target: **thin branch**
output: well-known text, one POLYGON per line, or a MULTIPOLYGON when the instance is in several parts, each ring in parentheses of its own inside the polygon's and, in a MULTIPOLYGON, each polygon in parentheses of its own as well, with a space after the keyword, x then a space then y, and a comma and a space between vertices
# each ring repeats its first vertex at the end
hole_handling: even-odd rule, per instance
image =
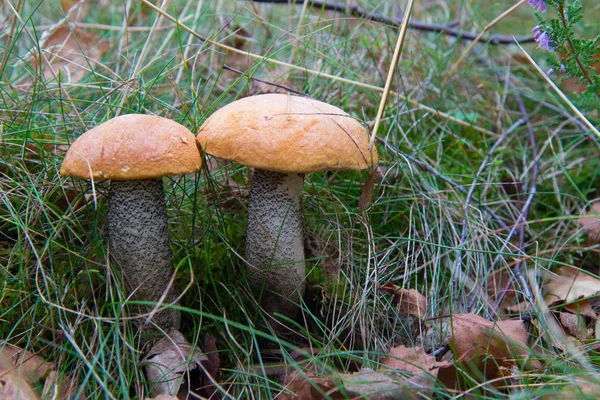
MULTIPOLYGON (((537 191, 537 179, 539 170, 538 165, 538 157, 537 144, 534 132, 529 119, 527 111, 521 96, 517 94, 516 98, 519 109, 527 120, 528 135, 534 161, 532 168, 532 176, 530 182, 529 195, 527 200, 523 206, 515 226, 519 235, 519 239, 518 248, 523 252, 525 245, 525 228, 532 201, 537 191)), ((513 270, 515 275, 511 275, 506 285, 501 291, 495 304, 492 310, 493 315, 497 315, 498 310, 510 288, 514 285, 515 278, 518 279, 528 301, 534 304, 534 298, 522 268, 523 259, 519 259, 513 270)), ((509 85, 513 84, 509 80, 509 85)))
MULTIPOLYGON (((494 71, 499 80, 515 91, 515 95, 519 110, 524 116, 520 119, 525 121, 534 162, 531 168, 532 174, 529 186, 529 195, 515 223, 511 229, 499 253, 503 253, 512 237, 515 233, 519 233, 519 239, 518 248, 524 255, 525 239, 525 227, 532 201, 537 191, 538 165, 539 161, 536 141, 535 136, 528 113, 523 101, 521 94, 516 91, 516 86, 511 78, 505 78, 503 74, 497 69, 492 66, 488 58, 484 57, 480 52, 476 52, 480 61, 494 71)), ((500 293, 491 311, 492 316, 496 316, 498 310, 510 288, 514 285, 515 277, 518 279, 526 296, 529 301, 533 301, 532 293, 526 278, 522 270, 522 260, 519 260, 515 266, 514 270, 514 275, 511 275, 507 283, 500 293)), ((496 263, 502 258, 502 254, 498 254, 492 263, 492 272, 496 263)), ((468 307, 471 309, 473 303, 468 307)))
MULTIPOLYGON (((384 89, 375 85, 349 79, 319 71, 274 59, 268 54, 261 55, 238 49, 233 46, 229 46, 204 37, 185 25, 169 14, 156 6, 148 0, 140 0, 147 6, 171 21, 175 23, 182 29, 209 45, 211 45, 234 53, 243 55, 261 62, 273 64, 328 79, 380 92, 383 92, 384 89)), ((495 135, 493 132, 460 119, 431 107, 425 105, 411 99, 399 93, 391 91, 391 94, 421 110, 424 110, 434 115, 491 136, 495 135)))
POLYGON ((284 90, 300 95, 305 96, 309 95, 305 93, 284 85, 254 77, 250 73, 239 70, 230 66, 226 64, 223 64, 223 68, 230 71, 240 75, 241 76, 245 76, 250 79, 254 81, 258 82, 284 90))
POLYGON ((528 60, 534 67, 542 77, 548 84, 556 93, 571 109, 581 120, 597 138, 600 138, 600 133, 598 130, 581 112, 565 95, 561 90, 547 75, 539 66, 531 56, 525 50, 518 42, 517 45, 522 52, 528 60))
POLYGON ((477 36, 466 48, 458 59, 452 66, 446 74, 441 86, 445 86, 446 81, 451 78, 456 70, 461 64, 464 59, 469 53, 477 43, 483 39, 485 33, 506 17, 511 14, 528 0, 521 0, 515 4, 493 20, 485 26, 483 30, 477 36))
POLYGON ((371 136, 369 142, 369 150, 371 150, 376 136, 383 112, 387 103, 388 97, 399 60, 401 54, 406 32, 407 27, 410 22, 410 13, 411 15, 414 0, 409 0, 408 8, 407 10, 408 18, 402 26, 401 26, 388 74, 381 99, 371 136))
MULTIPOLYGON (((401 26, 403 18, 389 17, 375 11, 370 11, 358 6, 343 3, 338 1, 324 0, 309 0, 309 5, 316 8, 344 13, 350 15, 364 19, 397 27, 401 26)), ((426 23, 421 21, 412 20, 408 24, 410 28, 428 32, 440 33, 463 40, 472 41, 478 38, 479 34, 472 32, 466 32, 447 25, 426 23)), ((507 45, 514 44, 514 40, 512 36, 497 35, 489 35, 478 39, 481 41, 493 45, 507 45)), ((256 3, 293 4, 304 4, 304 0, 298 0, 294 1, 286 0, 247 0, 256 3)), ((522 43, 534 42, 533 36, 518 37, 518 41, 522 43)))
MULTIPOLYGON (((588 85, 594 85, 594 81, 590 76, 587 70, 580 59, 578 54, 571 39, 567 36, 566 42, 568 46, 570 52, 573 56, 580 70, 584 76, 588 83, 588 85)), ((562 27, 568 30, 568 25, 566 12, 563 4, 559 4, 559 14, 561 18, 562 27)), ((597 96, 600 96, 600 94, 597 93, 597 96)))
MULTIPOLYGON (((480 176, 486 168, 490 165, 489 163, 496 150, 501 144, 505 142, 506 138, 519 127, 528 121, 527 117, 523 117, 518 120, 501 135, 492 146, 482 161, 478 170, 474 178, 466 197, 464 207, 464 217, 462 223, 462 230, 460 242, 457 248, 457 253, 454 271, 456 277, 456 273, 462 264, 463 252, 463 247, 466 241, 468 230, 468 211, 480 176)), ((469 310, 472 306, 473 302, 470 303, 469 310)))

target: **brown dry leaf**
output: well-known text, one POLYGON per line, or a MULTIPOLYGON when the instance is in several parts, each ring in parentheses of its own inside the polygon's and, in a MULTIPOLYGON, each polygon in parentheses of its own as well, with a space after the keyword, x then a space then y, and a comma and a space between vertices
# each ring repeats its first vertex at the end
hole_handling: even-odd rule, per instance
POLYGON ((72 378, 66 375, 60 375, 55 371, 51 371, 46 378, 42 392, 42 398, 68 400, 74 400, 77 393, 77 388, 72 378))
MULTIPOLYGON (((572 78, 561 82, 559 79, 554 80, 557 81, 563 92, 567 92, 580 93, 584 91, 588 86, 584 84, 579 81, 572 78)), ((597 52, 594 57, 596 61, 591 65, 595 70, 596 74, 600 74, 600 52, 597 52)))
POLYGON ((48 371, 54 368, 54 364, 47 361, 41 357, 19 347, 6 343, 0 352, 7 359, 12 363, 12 368, 19 376, 23 377, 31 384, 44 380, 48 371))
POLYGON ((378 288, 383 292, 388 293, 392 293, 398 301, 400 311, 419 318, 424 318, 426 315, 426 298, 415 289, 406 289, 391 283, 386 283, 378 288))
POLYGON ((375 174, 369 174, 369 175, 362 188, 358 203, 358 206, 361 212, 363 212, 371 206, 372 200, 372 195, 375 182, 375 174))
POLYGON ((576 268, 572 267, 561 267, 556 275, 552 274, 547 274, 547 281, 545 287, 546 294, 545 299, 550 306, 555 306, 567 303, 564 308, 573 313, 580 313, 585 316, 596 319, 597 315, 589 301, 600 294, 600 280, 595 277, 591 276, 576 268))
POLYGON ((409 383, 415 387, 423 389, 431 389, 434 385, 437 378, 438 369, 434 355, 426 354, 423 348, 418 346, 413 348, 409 348, 404 346, 398 346, 390 350, 382 363, 386 367, 392 369, 410 373, 413 377, 406 378, 409 383))
POLYGON ((581 341, 585 340, 592 335, 588 330, 584 317, 580 314, 574 314, 563 312, 558 312, 557 315, 559 321, 566 333, 581 341))
POLYGON ((439 382, 443 384, 446 388, 454 390, 459 388, 459 381, 461 377, 457 370, 456 366, 452 363, 444 361, 437 363, 438 370, 437 377, 439 382))
POLYGON ((590 244, 596 243, 600 242, 600 202, 594 202, 590 210, 586 214, 581 216, 577 221, 581 227, 583 231, 587 233, 590 244))
POLYGON ((312 395, 312 386, 310 382, 314 382, 322 378, 311 372, 306 372, 304 377, 297 371, 295 371, 291 374, 290 374, 283 384, 284 390, 277 398, 281 400, 309 400, 316 399, 312 395))
POLYGON ((201 362, 207 360, 207 357, 198 350, 193 348, 178 330, 172 329, 167 336, 156 342, 143 360, 142 363, 148 381, 155 384, 152 389, 151 396, 157 396, 163 394, 172 395, 176 395, 186 374, 186 372, 200 367, 201 362))
POLYGON ((422 398, 419 388, 415 388, 395 374, 378 372, 365 368, 354 374, 334 374, 330 376, 321 376, 308 372, 302 375, 296 371, 290 375, 284 384, 285 390, 277 398, 281 400, 319 400, 324 398, 323 393, 327 393, 327 398, 336 400, 349 399, 391 400, 412 399, 422 398))
POLYGON ((215 400, 221 398, 217 388, 213 383, 213 382, 207 375, 215 381, 219 370, 220 361, 216 344, 216 340, 213 336, 207 335, 204 344, 204 350, 206 358, 202 363, 204 367, 204 372, 202 375, 200 387, 196 394, 197 394, 204 398, 215 400))
POLYGON ((64 12, 66 12, 74 5, 80 1, 81 0, 60 0, 60 5, 64 12))
POLYGON ((502 301, 498 308, 500 310, 505 311, 509 309, 515 300, 516 294, 514 287, 514 281, 508 286, 512 275, 510 271, 506 269, 500 269, 487 278, 487 295, 495 302, 505 293, 502 301))
POLYGON ((13 364, 14 360, 11 360, 3 350, 0 354, 0 378, 0 399, 38 400, 38 396, 31 387, 32 383, 30 379, 28 379, 27 374, 22 371, 18 366, 13 364))
POLYGON ((503 310, 508 314, 514 314, 523 315, 528 313, 532 313, 534 309, 534 307, 532 303, 528 301, 524 301, 507 307, 503 310))
MULTIPOLYGON (((452 315, 452 329, 450 341, 451 348, 457 361, 468 365, 472 370, 485 372, 486 379, 492 379, 502 376, 502 369, 509 369, 519 365, 518 360, 527 360, 529 355, 528 336, 523 320, 507 320, 494 323, 474 314, 452 315)), ((526 368, 538 368, 541 364, 536 360, 531 360, 526 363, 526 368)))
POLYGON ((149 398, 144 399, 146 400, 179 400, 178 397, 164 394, 162 394, 155 397, 149 398))
MULTIPOLYGON (((246 55, 227 50, 225 57, 224 64, 231 68, 243 73, 245 73, 254 63, 254 59, 246 55)), ((226 43, 239 50, 246 50, 248 42, 251 38, 251 33, 245 29, 237 26, 234 30, 233 37, 226 43)), ((237 79, 240 75, 239 73, 226 68, 222 72, 222 76, 228 79, 237 79)))
POLYGON ((48 30, 42 37, 39 47, 48 61, 48 63, 41 59, 36 49, 32 51, 33 55, 29 62, 35 67, 39 67, 41 61, 41 67, 45 78, 50 79, 59 74, 71 82, 78 82, 89 72, 90 64, 97 63, 108 49, 109 45, 107 41, 101 41, 99 36, 92 32, 86 31, 76 26, 68 26, 65 22, 48 30))
POLYGON ((372 369, 365 368, 354 374, 340 375, 336 380, 339 382, 337 386, 321 386, 322 389, 329 389, 334 395, 338 393, 338 397, 331 397, 338 399, 354 398, 359 399, 365 398, 373 400, 389 400, 418 399, 423 397, 419 387, 415 387, 409 382, 393 374, 388 374, 371 370, 372 369))

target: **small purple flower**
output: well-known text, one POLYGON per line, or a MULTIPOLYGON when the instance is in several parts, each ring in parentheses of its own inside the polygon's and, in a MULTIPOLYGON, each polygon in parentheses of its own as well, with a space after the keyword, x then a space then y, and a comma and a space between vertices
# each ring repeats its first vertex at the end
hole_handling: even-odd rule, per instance
POLYGON ((547 5, 546 0, 528 0, 528 4, 535 8, 537 7, 537 11, 541 13, 545 13, 547 10, 547 5))
POLYGON ((550 51, 554 50, 550 44, 550 37, 547 33, 542 31, 540 26, 538 25, 531 30, 534 34, 534 40, 539 43, 538 48, 543 48, 549 51, 550 51))
POLYGON ((535 41, 538 41, 539 38, 543 32, 541 30, 541 26, 539 25, 537 26, 535 26, 532 30, 533 35, 534 33, 534 37, 533 37, 535 41))
POLYGON ((554 73, 554 69, 552 68, 551 68, 546 72, 546 76, 549 77, 554 73))
POLYGON ((561 64, 561 73, 563 73, 563 74, 567 72, 567 70, 564 64, 561 64))

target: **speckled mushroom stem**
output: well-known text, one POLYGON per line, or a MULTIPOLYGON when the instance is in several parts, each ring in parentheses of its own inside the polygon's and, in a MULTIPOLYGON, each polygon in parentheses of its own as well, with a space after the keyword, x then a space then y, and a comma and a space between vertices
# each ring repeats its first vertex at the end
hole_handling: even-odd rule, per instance
MULTIPOLYGON (((169 285, 173 272, 169 239, 167 216, 162 179, 149 179, 147 180, 112 181, 109 193, 108 228, 111 260, 116 267, 122 271, 128 290, 135 290, 133 298, 142 301, 157 302, 169 285)), ((179 328, 180 312, 172 309, 165 309, 154 314, 152 321, 162 329, 179 328)), ((177 297, 172 287, 169 293, 164 299, 164 303, 170 303, 177 297)), ((141 307, 141 311, 149 312, 153 306, 141 307)))
POLYGON ((250 280, 261 292, 261 306, 271 315, 279 313, 293 319, 298 309, 298 304, 305 288, 304 223, 301 202, 304 174, 287 174, 256 169, 253 176, 248 205, 248 218, 246 238, 246 258, 251 265, 250 280))

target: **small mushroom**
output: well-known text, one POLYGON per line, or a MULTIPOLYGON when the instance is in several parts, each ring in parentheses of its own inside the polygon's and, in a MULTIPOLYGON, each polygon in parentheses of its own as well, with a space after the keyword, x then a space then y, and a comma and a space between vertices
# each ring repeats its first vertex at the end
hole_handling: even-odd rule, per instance
MULTIPOLYGON (((99 181, 107 179, 111 180, 108 197, 108 232, 110 257, 115 267, 122 271, 127 288, 134 291, 133 299, 158 302, 169 286, 173 271, 162 177, 195 172, 201 165, 200 154, 193 134, 182 125, 163 117, 131 114, 112 119, 86 132, 73 142, 66 155, 60 171, 61 175, 99 181)), ((154 315, 152 321, 161 329, 179 328, 180 312, 172 309, 164 309, 154 315)), ((163 302, 170 303, 176 300, 176 291, 171 287, 163 302)))
POLYGON ((309 98, 280 94, 264 94, 238 100, 218 110, 203 124, 197 136, 197 143, 209 154, 255 168, 250 191, 245 253, 247 262, 255 269, 249 274, 251 283, 261 288, 261 306, 271 315, 278 313, 292 319, 297 312, 300 299, 305 289, 304 222, 301 204, 304 176, 308 173, 326 170, 365 169, 377 164, 377 151, 369 151, 367 131, 358 121, 338 108, 309 98))

